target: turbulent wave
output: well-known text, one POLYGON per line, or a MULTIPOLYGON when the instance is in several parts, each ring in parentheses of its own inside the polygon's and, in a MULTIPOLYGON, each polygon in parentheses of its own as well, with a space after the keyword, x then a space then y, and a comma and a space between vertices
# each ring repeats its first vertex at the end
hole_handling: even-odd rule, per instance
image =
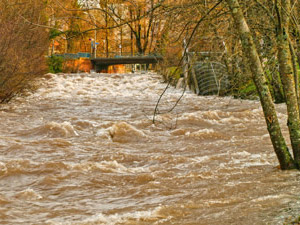
POLYGON ((63 137, 66 138, 79 135, 76 130, 70 122, 66 122, 60 123, 52 121, 51 122, 47 122, 47 123, 36 128, 34 128, 30 130, 24 130, 20 133, 24 136, 32 137, 37 136, 47 137, 54 138, 59 138, 63 137))
POLYGON ((192 132, 188 132, 184 134, 187 136, 193 138, 203 139, 207 140, 216 139, 218 140, 223 139, 230 139, 230 137, 225 134, 223 134, 212 129, 203 129, 196 131, 192 132))
POLYGON ((146 139, 146 136, 143 131, 139 130, 133 126, 125 122, 121 122, 115 124, 108 130, 109 134, 113 141, 118 142, 138 141, 145 139, 146 139))
POLYGON ((30 188, 29 188, 25 190, 18 193, 17 193, 15 197, 19 199, 26 200, 39 200, 43 198, 42 196, 32 189, 30 188))
POLYGON ((51 220, 47 222, 53 225, 93 225, 97 224, 108 225, 128 225, 149 224, 161 224, 168 221, 171 217, 161 215, 160 213, 161 207, 156 207, 155 209, 147 211, 137 211, 130 213, 126 213, 110 215, 106 215, 101 213, 90 218, 85 219, 85 220, 73 223, 71 222, 64 223, 52 221, 51 220))
POLYGON ((77 170, 85 172, 92 172, 99 171, 107 173, 113 172, 114 173, 135 173, 148 172, 148 170, 142 167, 128 168, 115 160, 113 161, 91 162, 87 162, 76 164, 69 164, 71 170, 77 170))
MULTIPOLYGON (((297 197, 289 198, 300 192, 300 184, 297 171, 279 172, 277 166, 278 162, 272 148, 259 102, 226 98, 197 96, 187 91, 179 103, 173 111, 169 111, 183 92, 170 87, 161 100, 155 124, 152 123, 153 110, 159 97, 167 85, 160 80, 161 76, 153 73, 141 74, 93 74, 46 74, 41 81, 41 86, 36 93, 24 98, 18 98, 3 108, 1 114, 2 124, 0 131, 0 220, 7 224, 58 224, 83 225, 96 224, 113 225, 172 224, 176 225, 187 224, 273 224, 274 218, 289 215, 289 211, 283 211, 291 204, 299 208, 300 202, 297 197)), ((284 128, 282 133, 288 137, 288 131, 285 127, 287 118, 284 105, 277 105, 279 118, 284 128)))

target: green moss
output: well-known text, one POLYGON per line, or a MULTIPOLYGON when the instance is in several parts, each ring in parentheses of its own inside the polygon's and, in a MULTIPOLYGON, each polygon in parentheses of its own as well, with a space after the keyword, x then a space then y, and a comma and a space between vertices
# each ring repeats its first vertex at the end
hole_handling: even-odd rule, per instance
POLYGON ((273 72, 273 73, 268 69, 266 69, 265 74, 268 81, 268 85, 271 92, 272 97, 275 103, 281 103, 285 102, 284 91, 283 93, 283 88, 280 77, 278 72, 273 72))

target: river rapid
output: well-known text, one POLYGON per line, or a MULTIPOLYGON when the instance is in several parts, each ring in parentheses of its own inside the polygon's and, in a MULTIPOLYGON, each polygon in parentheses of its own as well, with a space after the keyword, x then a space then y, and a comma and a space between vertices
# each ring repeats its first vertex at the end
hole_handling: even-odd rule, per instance
MULTIPOLYGON (((156 124, 151 123, 155 105, 166 84, 162 82, 161 77, 155 73, 139 74, 95 74, 47 74, 41 81, 41 87, 33 94, 25 98, 19 98, 7 105, 1 106, 0 147, 0 224, 60 224, 77 225, 102 224, 106 225, 163 224, 192 225, 207 224, 282 224, 286 218, 299 212, 300 204, 300 177, 297 171, 280 171, 266 128, 259 102, 216 97, 201 97, 187 92, 176 108, 171 112, 167 112, 181 95, 182 91, 170 88, 164 96, 159 107, 161 114, 156 117, 156 124)), ((285 124, 287 118, 284 105, 277 106, 281 123, 285 124)), ((285 128, 284 135, 288 135, 285 128)))

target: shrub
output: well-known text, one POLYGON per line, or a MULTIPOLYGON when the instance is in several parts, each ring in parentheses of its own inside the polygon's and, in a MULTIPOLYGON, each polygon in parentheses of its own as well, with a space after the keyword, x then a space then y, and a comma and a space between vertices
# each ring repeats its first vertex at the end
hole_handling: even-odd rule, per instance
POLYGON ((45 58, 44 56, 48 47, 48 35, 45 29, 36 24, 43 24, 46 20, 42 13, 45 5, 41 0, 0 0, 0 83, 0 103, 4 103, 10 101, 15 96, 23 91, 32 85, 32 81, 38 76, 44 73, 46 69, 45 58))
POLYGON ((49 57, 47 62, 48 64, 49 72, 52 73, 58 73, 63 71, 63 64, 64 60, 63 57, 58 57, 60 56, 51 55, 53 56, 49 57))

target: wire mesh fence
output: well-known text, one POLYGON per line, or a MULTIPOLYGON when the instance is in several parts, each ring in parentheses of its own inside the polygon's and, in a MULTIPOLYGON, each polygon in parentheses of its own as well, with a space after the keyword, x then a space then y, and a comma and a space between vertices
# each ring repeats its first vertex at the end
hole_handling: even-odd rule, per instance
POLYGON ((191 82, 198 82, 192 86, 198 86, 194 91, 199 95, 223 95, 229 88, 230 84, 229 82, 227 69, 225 65, 221 63, 222 56, 223 52, 200 52, 196 53, 191 51, 187 56, 188 58, 187 62, 189 66, 189 72, 191 75, 190 77, 194 76, 194 79, 191 79, 191 82))

